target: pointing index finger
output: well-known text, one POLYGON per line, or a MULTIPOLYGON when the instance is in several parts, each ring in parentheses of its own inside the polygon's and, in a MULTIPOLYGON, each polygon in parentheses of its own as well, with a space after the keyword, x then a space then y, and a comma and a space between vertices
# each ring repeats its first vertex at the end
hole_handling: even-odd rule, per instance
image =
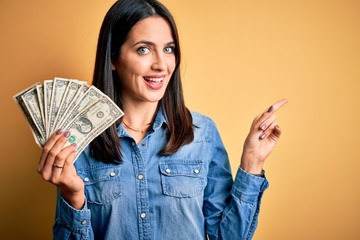
POLYGON ((278 101, 277 102, 270 106, 270 108, 266 111, 270 113, 271 111, 272 113, 275 112, 281 107, 287 103, 288 101, 287 99, 283 99, 278 101))

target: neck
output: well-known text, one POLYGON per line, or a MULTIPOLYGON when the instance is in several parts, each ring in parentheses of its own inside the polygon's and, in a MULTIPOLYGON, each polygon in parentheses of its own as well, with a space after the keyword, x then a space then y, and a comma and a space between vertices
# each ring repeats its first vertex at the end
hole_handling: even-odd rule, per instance
POLYGON ((145 124, 147 125, 141 128, 135 128, 130 126, 123 120, 122 122, 126 129, 127 127, 127 129, 132 131, 134 132, 143 134, 146 133, 152 123, 151 122, 147 124, 145 124))
POLYGON ((123 106, 124 116, 122 120, 124 124, 125 127, 131 130, 134 130, 143 131, 149 127, 149 126, 153 121, 157 108, 157 102, 156 104, 152 103, 147 103, 145 104, 124 104, 123 106))

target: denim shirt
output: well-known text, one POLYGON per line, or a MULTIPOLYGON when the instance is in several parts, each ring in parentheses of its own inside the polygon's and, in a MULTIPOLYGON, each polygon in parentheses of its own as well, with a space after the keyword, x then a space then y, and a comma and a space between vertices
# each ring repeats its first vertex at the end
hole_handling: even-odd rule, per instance
POLYGON ((239 168, 234 181, 233 179, 227 154, 217 129, 213 121, 207 117, 197 113, 192 113, 195 136, 193 142, 182 147, 174 154, 170 156, 159 156, 158 154, 168 141, 166 118, 161 110, 159 110, 151 129, 142 141, 138 145, 121 124, 118 128, 118 135, 121 142, 122 164, 111 164, 98 161, 92 158, 89 153, 89 149, 85 150, 74 163, 78 174, 84 180, 86 201, 83 210, 77 210, 73 208, 58 194, 57 200, 55 221, 53 229, 53 239, 85 239, 164 240, 187 240, 214 239, 251 239, 257 226, 261 195, 268 186, 267 178, 251 175, 239 168))

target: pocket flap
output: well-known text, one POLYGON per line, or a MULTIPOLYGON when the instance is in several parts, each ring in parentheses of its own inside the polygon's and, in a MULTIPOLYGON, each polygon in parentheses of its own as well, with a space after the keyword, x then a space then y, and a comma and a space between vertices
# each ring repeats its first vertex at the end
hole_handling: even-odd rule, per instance
POLYGON ((85 185, 88 185, 96 183, 102 181, 106 181, 115 179, 119 177, 120 177, 120 170, 117 166, 117 168, 110 168, 106 167, 108 168, 88 169, 88 171, 84 170, 85 171, 79 171, 78 174, 82 179, 85 185))
POLYGON ((159 164, 161 173, 168 176, 181 176, 198 177, 203 176, 204 172, 204 168, 202 163, 188 163, 182 162, 184 163, 161 163, 159 164))

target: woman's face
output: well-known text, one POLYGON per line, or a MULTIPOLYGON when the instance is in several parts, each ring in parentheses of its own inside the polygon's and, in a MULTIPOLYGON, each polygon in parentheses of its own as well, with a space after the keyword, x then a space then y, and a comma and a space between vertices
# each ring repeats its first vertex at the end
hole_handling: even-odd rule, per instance
POLYGON ((156 16, 152 16, 144 19, 135 24, 129 33, 127 39, 121 47, 119 57, 117 62, 113 64, 113 70, 117 71, 120 81, 122 87, 121 92, 124 103, 128 103, 130 101, 134 103, 141 102, 149 102, 156 103, 162 98, 174 70, 176 64, 174 50, 175 47, 170 26, 163 18, 156 16))

